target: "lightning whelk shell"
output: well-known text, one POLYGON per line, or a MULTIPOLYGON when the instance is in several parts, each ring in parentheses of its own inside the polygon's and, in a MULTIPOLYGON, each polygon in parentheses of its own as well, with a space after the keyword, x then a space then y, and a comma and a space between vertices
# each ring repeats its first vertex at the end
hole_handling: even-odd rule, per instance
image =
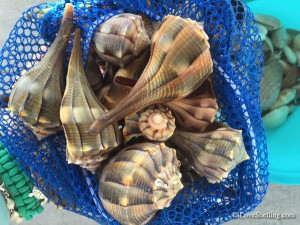
POLYGON ((186 97, 200 86, 213 71, 213 65, 209 49, 208 37, 204 31, 203 26, 194 21, 170 15, 166 17, 159 28, 152 37, 151 52, 150 60, 138 81, 129 94, 114 108, 105 115, 98 118, 90 128, 90 132, 94 134, 99 132, 108 125, 144 108, 149 105, 167 102, 186 97))
POLYGON ((255 14, 254 16, 258 23, 259 23, 264 26, 269 30, 267 31, 273 31, 278 29, 282 26, 281 25, 280 21, 276 18, 272 16, 268 15, 260 14, 255 14))
POLYGON ((98 102, 89 85, 84 71, 82 57, 80 30, 78 28, 75 32, 74 44, 69 63, 66 88, 63 98, 60 111, 60 116, 64 129, 67 142, 67 158, 69 163, 77 164, 89 169, 93 172, 101 163, 112 149, 120 144, 121 140, 120 139, 121 135, 119 130, 117 124, 111 125, 107 127, 98 135, 89 135, 88 130, 94 119, 104 113, 106 109, 98 102))
POLYGON ((146 224, 155 214, 159 210, 169 206, 171 202, 178 192, 183 186, 180 180, 181 176, 179 169, 180 163, 177 159, 175 150, 168 147, 163 144, 149 143, 140 143, 128 147, 117 153, 108 163, 100 173, 99 182, 99 196, 104 207, 116 220, 122 224, 141 225, 146 224))
POLYGON ((30 126, 34 127, 39 130, 45 129, 51 133, 52 128, 54 134, 61 125, 59 115, 60 105, 62 100, 63 60, 73 25, 73 5, 66 3, 63 19, 57 35, 53 43, 45 55, 39 63, 34 65, 31 69, 21 76, 14 86, 9 98, 9 107, 11 111, 17 115, 30 126))
POLYGON ((122 67, 137 56, 146 48, 150 45, 150 39, 144 26, 141 16, 127 13, 123 13, 118 15, 114 16, 103 23, 96 29, 93 40, 95 47, 100 58, 114 65, 120 66, 122 67))
POLYGON ((177 150, 181 152, 181 154, 186 156, 195 170, 197 172, 201 175, 206 177, 210 183, 221 182, 223 178, 226 178, 232 169, 236 167, 237 164, 245 160, 250 159, 245 149, 242 136, 242 131, 233 129, 229 127, 225 127, 221 125, 212 124, 207 132, 199 133, 186 132, 176 129, 170 140, 173 143, 178 147, 177 150))

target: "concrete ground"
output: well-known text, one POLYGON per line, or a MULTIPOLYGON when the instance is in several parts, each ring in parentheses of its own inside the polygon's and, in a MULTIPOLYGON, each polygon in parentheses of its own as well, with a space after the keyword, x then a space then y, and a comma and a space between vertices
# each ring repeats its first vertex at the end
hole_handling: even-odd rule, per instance
MULTIPOLYGON (((237 219, 226 224, 231 225, 237 225, 241 224, 246 225, 300 225, 300 186, 289 186, 270 184, 267 194, 263 202, 252 214, 260 215, 266 213, 274 217, 275 214, 296 214, 296 219, 283 219, 279 220, 273 219, 237 219)), ((0 48, 2 46, 17 19, 21 16, 21 12, 34 5, 44 2, 43 0, 32 0, 28 1, 12 0, 0 0, 0 48)), ((96 225, 97 223, 91 220, 70 212, 63 210, 57 210, 53 204, 46 204, 44 213, 35 217, 32 221, 23 223, 27 225, 96 225)))

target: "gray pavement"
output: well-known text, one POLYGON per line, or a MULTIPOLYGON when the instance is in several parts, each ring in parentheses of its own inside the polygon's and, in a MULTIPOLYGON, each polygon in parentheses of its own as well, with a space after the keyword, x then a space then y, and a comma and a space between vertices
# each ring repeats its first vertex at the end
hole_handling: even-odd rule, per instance
MULTIPOLYGON (((268 189, 268 192, 262 204, 255 209, 251 214, 261 215, 268 212, 271 217, 275 217, 275 214, 295 214, 297 219, 283 219, 279 220, 273 219, 239 219, 226 223, 229 225, 241 225, 239 224, 248 225, 300 225, 300 186, 288 186, 271 184, 268 189)), ((1 49, 4 43, 17 19, 21 16, 21 12, 30 7, 46 1, 38 0, 32 0, 28 1, 24 0, 0 0, 0 47, 1 49)), ((57 210, 53 204, 46 204, 44 213, 35 217, 32 221, 23 223, 26 225, 96 225, 97 223, 81 216, 65 210, 57 210)), ((16 222, 11 224, 16 225, 16 222)))

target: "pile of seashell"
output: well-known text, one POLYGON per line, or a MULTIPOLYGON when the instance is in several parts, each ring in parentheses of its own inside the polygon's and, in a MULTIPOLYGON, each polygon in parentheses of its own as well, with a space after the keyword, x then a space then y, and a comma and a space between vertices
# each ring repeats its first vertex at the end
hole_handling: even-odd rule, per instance
POLYGON ((263 42, 264 58, 264 70, 261 85, 261 103, 264 126, 271 129, 280 126, 294 110, 295 105, 300 105, 300 83, 299 76, 300 72, 299 68, 300 60, 300 31, 284 28, 278 19, 268 15, 256 14, 255 17, 258 23, 259 33, 263 42))
POLYGON ((176 16, 167 15, 161 23, 154 23, 143 16, 125 13, 114 16, 100 25, 95 32, 89 58, 85 69, 83 64, 80 28, 75 29, 73 47, 69 62, 66 83, 64 79, 63 62, 66 48, 73 28, 73 5, 66 4, 63 20, 55 40, 41 61, 21 76, 14 86, 9 99, 9 109, 23 120, 32 130, 40 140, 63 129, 67 141, 66 154, 68 162, 79 165, 99 175, 99 196, 106 210, 122 224, 144 224, 150 220, 158 210, 168 207, 180 189, 192 182, 200 176, 205 176, 209 183, 221 182, 237 164, 249 158, 245 150, 241 130, 236 130, 225 125, 214 122, 218 106, 212 90, 212 75, 213 65, 209 48, 208 37, 203 29, 203 24, 176 16))

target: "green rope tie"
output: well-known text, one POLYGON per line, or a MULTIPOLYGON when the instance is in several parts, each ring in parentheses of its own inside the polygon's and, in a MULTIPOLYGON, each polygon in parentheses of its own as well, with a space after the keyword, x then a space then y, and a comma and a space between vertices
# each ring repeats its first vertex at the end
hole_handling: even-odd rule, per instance
POLYGON ((11 196, 14 200, 17 208, 17 212, 19 213, 20 217, 22 217, 27 221, 32 219, 34 215, 39 214, 43 211, 43 207, 41 205, 41 200, 34 197, 27 196, 32 192, 34 186, 28 177, 24 174, 13 160, 6 149, 0 141, 0 178, 4 183, 11 196))

